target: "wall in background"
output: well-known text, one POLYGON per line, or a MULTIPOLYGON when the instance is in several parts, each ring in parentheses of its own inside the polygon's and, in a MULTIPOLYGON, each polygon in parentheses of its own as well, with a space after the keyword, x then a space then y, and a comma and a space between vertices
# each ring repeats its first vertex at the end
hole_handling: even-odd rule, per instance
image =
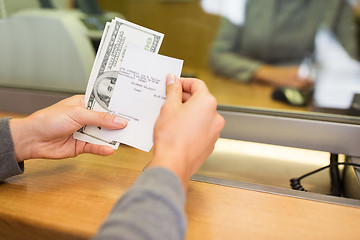
POLYGON ((123 14, 127 20, 157 31, 164 33, 165 37, 159 53, 165 55, 185 60, 184 61, 184 66, 193 67, 208 67, 208 53, 210 45, 217 31, 220 18, 214 15, 210 15, 204 12, 199 1, 177 1, 168 2, 164 1, 126 0, 117 1, 113 0, 102 0, 98 2, 102 9, 119 12, 123 14))

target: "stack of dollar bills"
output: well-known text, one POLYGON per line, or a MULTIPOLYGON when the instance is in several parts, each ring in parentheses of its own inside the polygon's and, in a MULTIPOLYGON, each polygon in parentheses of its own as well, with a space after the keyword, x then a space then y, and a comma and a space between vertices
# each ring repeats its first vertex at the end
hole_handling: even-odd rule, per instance
MULTIPOLYGON (((97 53, 95 59, 88 83, 85 95, 85 107, 94 111, 109 112, 109 105, 112 95, 112 91, 117 79, 118 74, 121 68, 125 53, 128 45, 133 45, 154 53, 158 53, 164 36, 164 34, 157 32, 135 24, 119 18, 114 19, 106 24, 97 53), (108 84, 102 84, 104 80, 108 82, 108 84)), ((81 129, 73 134, 74 138, 80 140, 91 143, 111 146, 112 148, 117 149, 120 143, 115 140, 102 139, 100 134, 101 128, 94 126, 85 126, 81 129)))

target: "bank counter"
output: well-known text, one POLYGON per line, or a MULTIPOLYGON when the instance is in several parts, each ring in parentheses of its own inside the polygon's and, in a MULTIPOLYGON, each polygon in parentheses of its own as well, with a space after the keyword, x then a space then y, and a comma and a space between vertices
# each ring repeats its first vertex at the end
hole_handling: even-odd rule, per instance
MULTIPOLYGON (((32 160, 25 163, 25 174, 13 177, 0 185, 0 239, 86 239, 94 235, 116 201, 134 182, 151 158, 150 154, 125 146, 120 146, 113 156, 103 157, 84 154, 73 159, 59 160, 32 160)), ((360 215, 360 208, 346 206, 302 199, 255 191, 229 187, 194 181, 190 181, 185 210, 188 217, 188 228, 187 239, 357 239, 360 233, 359 223, 360 215)))
MULTIPOLYGON (((151 159, 151 154, 126 146, 122 144, 112 156, 103 157, 85 154, 72 159, 54 160, 35 159, 25 162, 25 173, 11 178, 0 184, 0 239, 87 239, 95 234, 119 197, 132 185, 151 159)), ((359 202, 354 199, 354 204, 345 204, 280 194, 221 184, 214 184, 209 181, 192 181, 190 181, 185 209, 188 219, 188 229, 186 239, 347 239, 357 239, 360 235, 360 213, 359 202)), ((245 85, 213 77, 205 71, 193 73, 199 78, 206 79, 209 87, 219 101, 237 105, 251 103, 255 105, 287 109, 292 108, 284 104, 272 101, 268 96, 271 92, 271 87, 260 85, 245 85), (263 95, 262 101, 257 103, 254 95, 263 95), (235 94, 242 97, 236 98, 230 96, 235 94), (231 87, 224 89, 225 84, 231 87)), ((11 116, 23 117, 25 115, 2 112, 0 117, 11 116)), ((295 108, 295 110, 306 111, 309 107, 295 108)))

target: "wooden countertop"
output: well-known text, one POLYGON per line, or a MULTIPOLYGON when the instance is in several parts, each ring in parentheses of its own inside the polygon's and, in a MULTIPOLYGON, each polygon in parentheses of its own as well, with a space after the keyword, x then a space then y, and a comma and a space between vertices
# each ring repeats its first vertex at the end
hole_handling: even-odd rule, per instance
MULTIPOLYGON (((146 153, 127 146, 120 146, 113 156, 103 157, 85 154, 72 159, 58 160, 30 160, 25 162, 25 174, 10 178, 0 185, 0 239, 87 239, 96 232, 117 200, 134 182, 151 158, 151 153, 146 153)), ((360 235, 360 208, 332 204, 260 192, 199 182, 190 181, 186 209, 188 220, 187 239, 333 239, 357 239, 360 235)), ((201 72, 198 77, 205 80, 210 90, 217 97, 219 104, 239 105, 289 109, 288 105, 272 101, 269 97, 273 87, 241 84, 209 76, 207 72, 201 72)), ((0 117, 8 116, 8 113, 0 113, 0 117)), ((296 108, 305 112, 308 108, 296 108)), ((15 117, 24 115, 10 114, 15 117)))
POLYGON ((223 77, 215 74, 209 69, 205 68, 184 68, 183 72, 189 75, 193 75, 200 79, 204 81, 208 87, 210 91, 216 98, 219 104, 224 105, 228 105, 252 107, 258 107, 262 108, 287 110, 306 111, 312 111, 312 106, 292 106, 288 104, 281 102, 272 100, 271 96, 274 89, 274 86, 263 84, 243 83, 235 81, 230 78, 223 77))
MULTIPOLYGON (((147 153, 122 145, 111 157, 101 157, 85 154, 72 159, 58 160, 30 160, 25 162, 26 169, 25 174, 13 177, 0 185, 0 239, 87 239, 95 233, 108 214, 114 204, 127 188, 131 186, 151 158, 151 153, 147 153)), ((349 207, 235 188, 199 182, 190 181, 186 209, 188 217, 188 228, 187 239, 356 239, 360 233, 359 223, 360 217, 360 208, 349 207)))

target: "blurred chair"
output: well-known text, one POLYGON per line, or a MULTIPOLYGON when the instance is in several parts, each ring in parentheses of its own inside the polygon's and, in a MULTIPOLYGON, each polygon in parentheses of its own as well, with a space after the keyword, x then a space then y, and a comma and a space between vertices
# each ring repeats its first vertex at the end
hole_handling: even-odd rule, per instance
POLYGON ((110 20, 116 17, 123 18, 125 17, 120 13, 118 12, 109 11, 105 11, 102 9, 100 7, 97 0, 74 0, 75 9, 76 8, 77 8, 81 10, 83 12, 89 15, 101 15, 108 20, 110 20))
POLYGON ((96 0, 75 0, 75 7, 81 9, 84 13, 92 15, 95 14, 104 14, 104 12, 99 6, 96 0))
POLYGON ((8 16, 10 16, 15 13, 22 10, 27 9, 40 8, 41 6, 40 2, 37 0, 3 0, 6 10, 7 17, 8 16))
POLYGON ((100 30, 103 30, 106 22, 110 21, 116 17, 125 19, 124 18, 124 17, 121 13, 109 11, 105 11, 99 7, 97 0, 74 0, 74 7, 84 13, 87 17, 85 23, 89 27, 96 28, 100 30))
POLYGON ((120 18, 125 19, 121 13, 109 11, 105 11, 99 7, 97 0, 74 0, 74 7, 84 14, 81 20, 92 33, 93 33, 92 42, 94 49, 98 49, 100 42, 101 34, 104 29, 106 22, 109 22, 116 17, 120 18))
POLYGON ((5 5, 9 18, 0 22, 0 31, 2 35, 0 39, 0 86, 4 87, 28 89, 45 90, 60 92, 82 93, 85 91, 88 79, 95 57, 95 52, 90 39, 95 37, 93 33, 83 24, 82 20, 83 15, 78 12, 55 9, 42 9, 38 1, 32 0, 6 0, 5 5))
POLYGON ((39 0, 39 1, 41 5, 41 7, 46 8, 54 8, 54 5, 52 1, 48 0, 39 0))
POLYGON ((124 16, 121 13, 108 11, 103 11, 99 6, 97 0, 70 0, 72 1, 66 0, 39 0, 41 7, 44 8, 62 9, 69 8, 69 5, 73 5, 73 11, 77 11, 79 13, 80 19, 85 26, 88 30, 88 34, 91 39, 94 49, 97 50, 100 43, 101 38, 106 22, 109 22, 116 17, 123 18, 124 20, 124 16))

